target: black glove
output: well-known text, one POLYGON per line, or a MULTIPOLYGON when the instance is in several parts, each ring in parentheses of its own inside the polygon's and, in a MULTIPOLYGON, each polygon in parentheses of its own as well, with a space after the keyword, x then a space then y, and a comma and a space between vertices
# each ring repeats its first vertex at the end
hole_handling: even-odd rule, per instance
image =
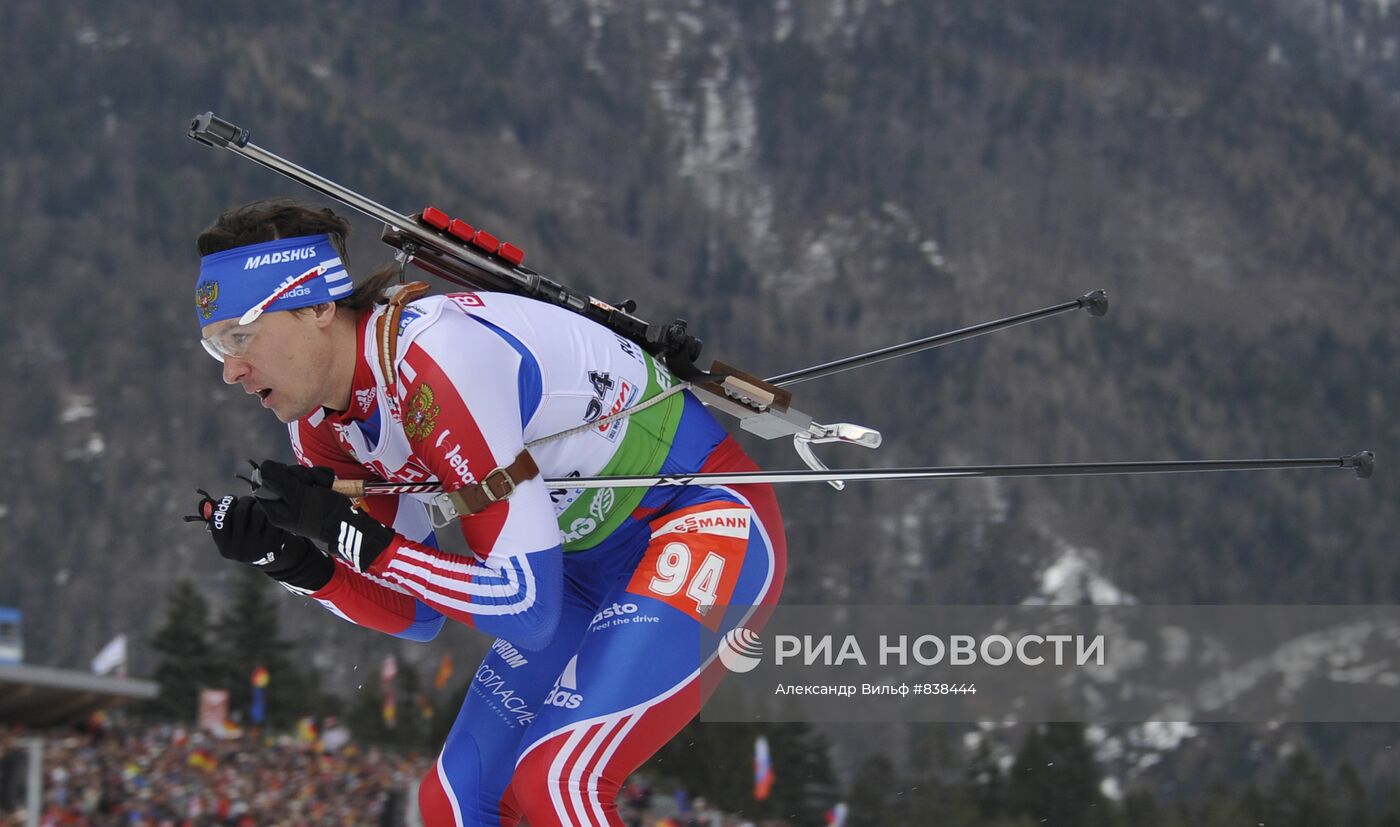
POLYGON ((225 559, 256 567, 274 579, 300 590, 317 591, 331 580, 335 564, 309 541, 271 524, 255 497, 227 495, 217 501, 201 489, 202 498, 197 506, 198 516, 191 518, 205 523, 220 553, 225 559))
POLYGON ((367 514, 355 509, 349 498, 332 490, 334 472, 324 467, 309 468, 267 460, 258 465, 258 488, 253 493, 272 524, 300 536, 320 541, 347 560, 357 571, 366 572, 396 537, 396 533, 367 514))

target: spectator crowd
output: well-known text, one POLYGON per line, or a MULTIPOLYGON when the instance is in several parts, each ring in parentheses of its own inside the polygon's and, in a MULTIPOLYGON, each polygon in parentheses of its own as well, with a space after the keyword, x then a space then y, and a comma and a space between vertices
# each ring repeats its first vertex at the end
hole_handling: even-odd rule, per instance
MULTIPOLYGON (((222 738, 172 725, 102 725, 64 732, 44 731, 42 827, 413 827, 416 823, 416 784, 429 767, 434 756, 410 755, 306 736, 251 734, 222 738)), ((691 800, 681 789, 660 794, 644 777, 634 775, 624 787, 617 803, 627 827, 753 827, 753 822, 723 814, 698 798, 691 800)), ((0 827, 23 827, 27 732, 0 726, 0 827)))
MULTIPOLYGON (((217 739, 203 733, 169 725, 144 728, 113 726, 62 734, 44 733, 44 790, 41 823, 44 827, 223 827, 380 825, 392 827, 403 824, 407 792, 426 770, 431 759, 348 745, 330 753, 318 743, 289 736, 270 737, 251 735, 217 739)), ((24 751, 16 732, 0 729, 0 756, 24 751)), ((0 827, 19 827, 25 823, 20 809, 0 813, 0 827)), ((23 773, 25 762, 9 762, 23 773)), ((10 804, 23 807, 23 798, 10 804)))

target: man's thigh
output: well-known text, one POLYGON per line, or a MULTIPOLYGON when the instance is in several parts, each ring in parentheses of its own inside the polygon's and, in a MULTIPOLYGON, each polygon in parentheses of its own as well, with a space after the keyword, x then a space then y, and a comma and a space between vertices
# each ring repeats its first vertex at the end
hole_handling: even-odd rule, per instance
POLYGON ((694 717, 713 683, 714 654, 721 635, 749 618, 752 609, 780 586, 773 577, 779 572, 766 529, 746 500, 730 492, 716 492, 653 519, 646 550, 631 571, 621 572, 588 622, 576 654, 568 658, 525 737, 515 782, 515 798, 522 803, 532 824, 612 823, 615 790, 627 776, 694 717))
POLYGON ((499 638, 473 674, 464 703, 437 759, 420 789, 420 806, 426 827, 501 824, 502 799, 509 785, 523 736, 536 720, 544 700, 565 664, 576 650, 594 608, 567 594, 556 637, 543 650, 523 651, 499 638))

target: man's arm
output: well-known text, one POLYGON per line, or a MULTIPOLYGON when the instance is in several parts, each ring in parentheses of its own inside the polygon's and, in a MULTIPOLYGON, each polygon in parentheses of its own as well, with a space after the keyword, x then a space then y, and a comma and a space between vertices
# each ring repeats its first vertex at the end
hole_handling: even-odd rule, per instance
MULTIPOLYGON (((422 642, 434 639, 445 621, 443 615, 410 595, 402 588, 360 572, 338 559, 329 581, 314 590, 287 586, 288 590, 311 598, 338 617, 361 626, 402 638, 422 642)), ((288 424, 294 453, 302 464, 329 467, 341 478, 364 478, 369 475, 340 448, 325 430, 302 421, 288 424)), ((365 502, 366 508, 377 520, 425 543, 432 539, 432 528, 422 505, 405 497, 370 497, 365 502)))
MULTIPOLYGON (((548 493, 539 477, 519 483, 513 495, 459 521, 474 556, 468 559, 418 542, 355 508, 327 486, 301 486, 286 476, 279 463, 263 463, 265 507, 273 521, 301 535, 322 540, 346 559, 354 570, 396 586, 441 613, 526 649, 540 648, 551 639, 558 621, 563 579, 560 537, 548 493)), ((416 338, 400 362, 404 429, 419 460, 451 491, 483 479, 492 469, 509 465, 524 447, 520 374, 522 356, 498 335, 466 316, 444 316, 416 338)))
MULTIPOLYGON (((539 476, 519 483, 512 495, 458 521, 475 559, 466 559, 398 537, 365 570, 401 586, 443 613, 528 649, 543 646, 552 637, 558 618, 562 587, 562 545, 552 504, 539 476)), ((537 408, 539 385, 520 381, 522 373, 538 375, 538 367, 524 364, 532 356, 519 352, 501 335, 465 315, 445 314, 413 340, 400 359, 404 428, 416 455, 448 492, 479 482, 494 469, 509 466, 524 448, 522 411, 537 408)))

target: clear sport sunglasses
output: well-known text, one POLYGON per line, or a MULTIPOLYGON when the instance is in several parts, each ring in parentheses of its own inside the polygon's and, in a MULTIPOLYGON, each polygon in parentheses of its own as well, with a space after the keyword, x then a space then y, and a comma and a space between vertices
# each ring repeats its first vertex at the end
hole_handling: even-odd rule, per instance
POLYGON ((258 325, 255 323, 246 325, 234 325, 226 328, 213 335, 201 338, 201 343, 205 350, 215 359, 222 363, 227 357, 238 358, 246 355, 258 330, 258 325))

